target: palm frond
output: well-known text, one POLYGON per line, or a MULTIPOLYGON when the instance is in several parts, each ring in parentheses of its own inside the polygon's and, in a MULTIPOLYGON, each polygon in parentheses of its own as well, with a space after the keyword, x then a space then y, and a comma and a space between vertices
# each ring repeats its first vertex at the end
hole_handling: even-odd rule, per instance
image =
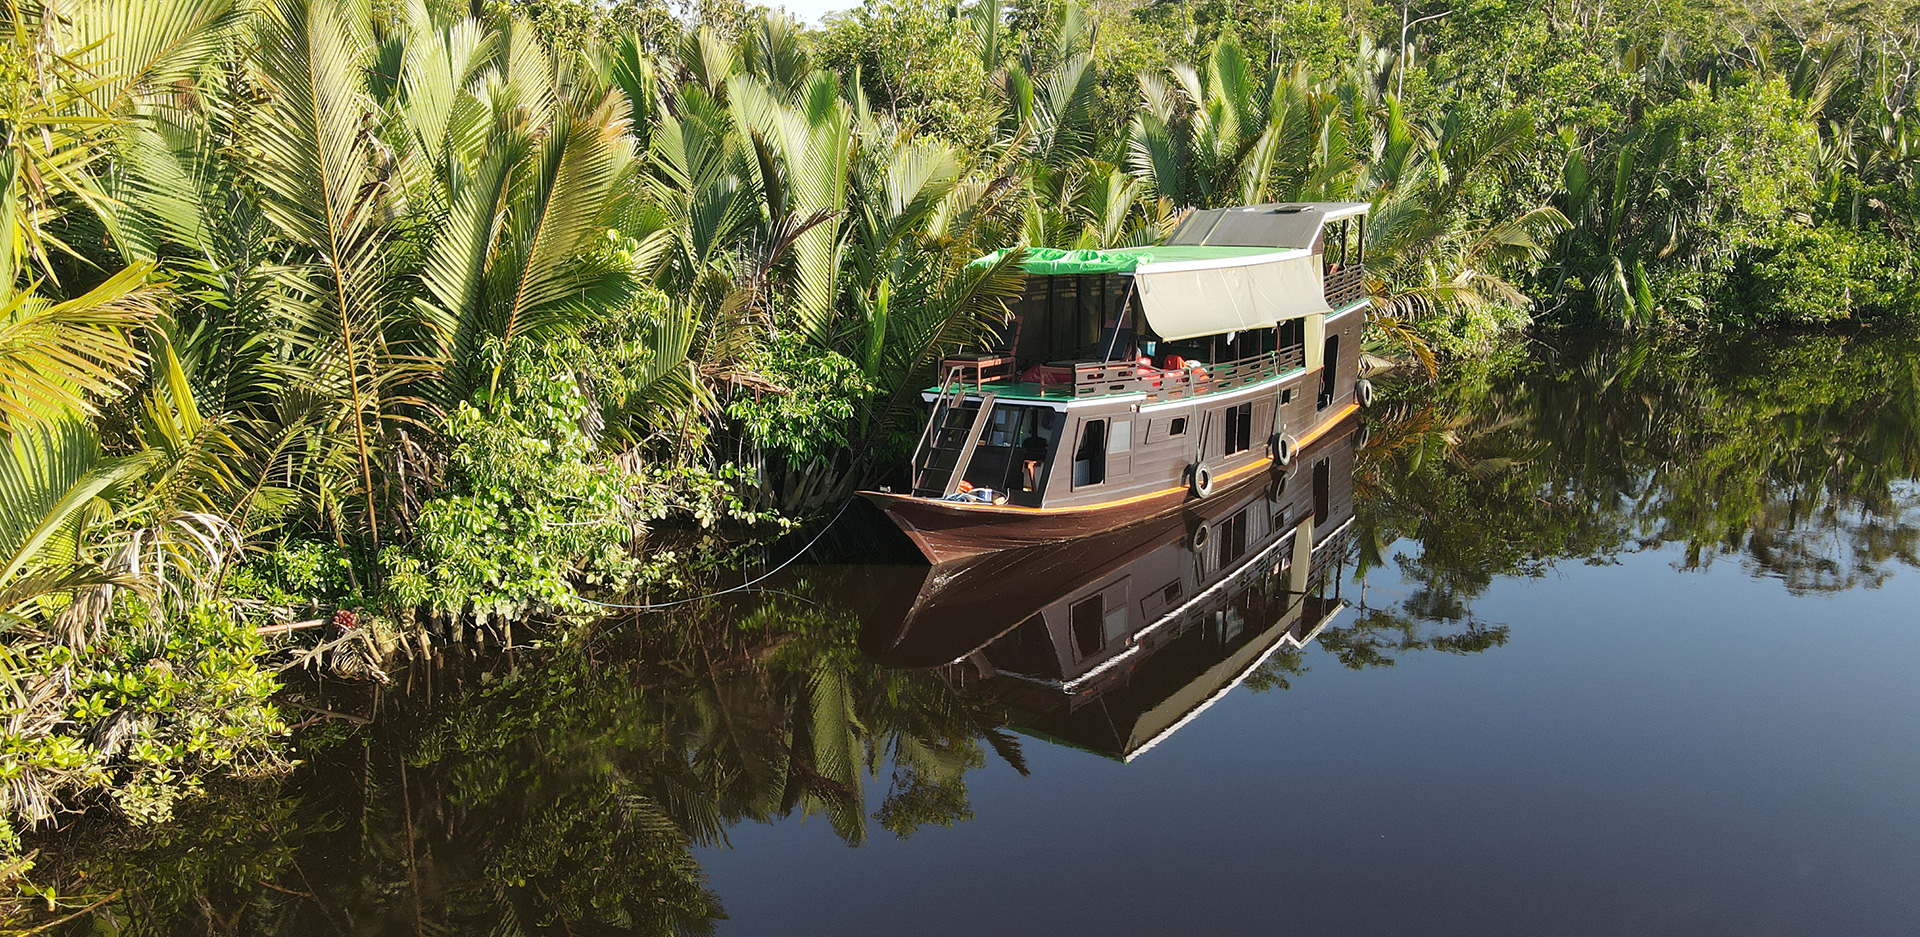
POLYGON ((136 340, 140 331, 157 319, 162 288, 146 281, 154 266, 136 262, 78 298, 51 304, 30 291, 16 294, 0 308, 0 429, 23 421, 53 416, 67 410, 93 412, 92 399, 112 396, 127 390, 127 379, 145 360, 136 340))

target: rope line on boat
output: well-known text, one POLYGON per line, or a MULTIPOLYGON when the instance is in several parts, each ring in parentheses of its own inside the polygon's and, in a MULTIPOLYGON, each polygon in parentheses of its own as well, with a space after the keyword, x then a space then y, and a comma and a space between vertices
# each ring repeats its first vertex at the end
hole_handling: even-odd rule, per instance
POLYGON ((1132 319, 1132 311, 1129 305, 1135 286, 1135 279, 1130 277, 1125 295, 1120 306, 1120 313, 1116 318, 1114 327, 1103 356, 1104 361, 1109 362, 1113 360, 1113 352, 1116 347, 1121 329, 1132 319))
POLYGON ((855 499, 849 498, 829 522, 800 550, 777 566, 756 578, 729 588, 706 594, 688 597, 665 602, 636 605, 608 603, 580 596, 581 601, 606 609, 629 611, 648 611, 662 609, 749 590, 754 586, 778 573, 811 550, 837 522, 855 499))

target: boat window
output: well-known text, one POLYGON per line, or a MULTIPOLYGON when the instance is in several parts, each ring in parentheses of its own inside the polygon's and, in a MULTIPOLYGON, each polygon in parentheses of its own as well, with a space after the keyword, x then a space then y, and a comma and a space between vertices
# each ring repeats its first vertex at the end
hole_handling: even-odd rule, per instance
POLYGON ((1036 437, 1043 442, 1051 442, 1053 431, 1052 411, 1044 407, 1039 407, 998 404, 990 415, 988 423, 979 442, 980 446, 1000 446, 1017 447, 1036 437))
POLYGON ((1275 342, 1282 370, 1289 370, 1301 367, 1305 359, 1305 320, 1301 318, 1285 320, 1277 326, 1275 342))
POLYGON ((1174 437, 1185 435, 1187 428, 1187 417, 1176 417, 1171 420, 1170 428, 1167 436, 1174 437))
POLYGON ((1073 488, 1103 484, 1105 479, 1107 448, 1106 444, 1108 421, 1103 419, 1083 421, 1075 454, 1073 474, 1073 488))
POLYGON ((1131 436, 1131 420, 1117 420, 1112 423, 1106 447, 1107 453, 1119 453, 1128 452, 1132 449, 1131 436))
POLYGON ((1012 405, 996 405, 982 429, 978 444, 962 478, 975 486, 1008 493, 1019 503, 1027 503, 1037 496, 1044 483, 1045 472, 1055 433, 1055 412, 1047 408, 1012 405))
POLYGON ((1034 408, 1001 406, 996 408, 991 412, 988 426, 980 444, 986 446, 1015 446, 1023 437, 1022 431, 1032 420, 1034 408))
POLYGON ((1020 625, 991 643, 985 649, 987 660, 998 670, 1040 677, 1059 677, 1063 672, 1054 643, 1047 630, 1047 624, 1042 613, 1035 613, 1020 625))
POLYGON ((1070 624, 1076 652, 1083 659, 1096 653, 1105 645, 1104 623, 1105 619, 1102 595, 1097 594, 1074 604, 1070 608, 1070 624))
POLYGON ((1218 526, 1215 535, 1215 541, 1219 544, 1218 567, 1223 570, 1238 560, 1246 553, 1248 541, 1248 519, 1247 512, 1243 510, 1233 515, 1218 526))
POLYGON ((1250 449, 1252 420, 1252 403, 1246 403, 1234 407, 1226 408, 1225 431, 1223 442, 1223 455, 1232 455, 1250 449))
POLYGON ((1314 467, 1313 476, 1314 526, 1319 527, 1327 521, 1330 512, 1329 497, 1329 461, 1323 458, 1314 467))
POLYGON ((1128 598, 1130 578, 1123 578, 1120 582, 1103 592, 1104 624, 1104 635, 1111 639, 1128 634, 1128 598))
POLYGON ((1138 320, 1127 312, 1137 306, 1137 298, 1130 302, 1129 277, 1114 275, 1029 275, 1022 297, 1009 305, 1016 320, 1014 350, 1020 368, 1059 362, 1096 359, 1110 354, 1114 360, 1132 360, 1136 336, 1131 333, 1138 320))
POLYGON ((1151 621, 1164 610, 1176 604, 1182 596, 1182 585, 1180 579, 1174 579, 1163 586, 1149 591, 1140 601, 1140 605, 1143 621, 1151 621))

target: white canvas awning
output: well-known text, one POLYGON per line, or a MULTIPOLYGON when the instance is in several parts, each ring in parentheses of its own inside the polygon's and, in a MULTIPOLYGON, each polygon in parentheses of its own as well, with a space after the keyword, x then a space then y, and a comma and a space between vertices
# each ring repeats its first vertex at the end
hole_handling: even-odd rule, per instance
POLYGON ((1308 249, 1294 249, 1252 255, 1140 264, 1133 272, 1143 311, 1154 333, 1169 341, 1234 331, 1271 327, 1282 321, 1331 311, 1325 301, 1323 275, 1319 259, 1308 249))

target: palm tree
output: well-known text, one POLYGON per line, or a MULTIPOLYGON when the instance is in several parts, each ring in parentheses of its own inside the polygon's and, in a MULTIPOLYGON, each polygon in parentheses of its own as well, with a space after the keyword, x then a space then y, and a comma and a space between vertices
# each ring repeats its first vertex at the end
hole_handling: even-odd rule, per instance
POLYGON ((1344 138, 1335 99, 1312 86, 1302 70, 1285 71, 1277 66, 1256 73, 1238 43, 1226 36, 1213 44, 1204 70, 1176 64, 1167 76, 1141 75, 1144 110, 1132 121, 1130 162, 1152 191, 1182 207, 1216 207, 1264 202, 1277 197, 1312 198, 1333 196, 1333 181, 1350 170, 1342 147, 1344 138))

